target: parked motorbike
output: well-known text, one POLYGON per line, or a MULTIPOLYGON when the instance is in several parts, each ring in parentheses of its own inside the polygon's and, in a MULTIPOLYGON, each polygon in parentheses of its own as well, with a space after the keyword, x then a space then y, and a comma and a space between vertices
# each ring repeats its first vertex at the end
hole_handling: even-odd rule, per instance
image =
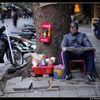
POLYGON ((13 45, 16 46, 17 46, 17 47, 21 52, 23 56, 25 53, 34 53, 36 49, 36 42, 34 42, 32 41, 17 35, 17 36, 12 35, 9 37, 13 38, 11 42, 13 42, 13 45))
POLYGON ((3 58, 5 53, 6 53, 7 58, 11 63, 14 67, 18 66, 22 64, 23 64, 23 56, 19 48, 17 47, 19 46, 14 45, 14 44, 13 40, 12 42, 10 37, 9 34, 10 34, 7 28, 7 26, 2 26, 0 29, 0 63, 4 63, 4 62, 3 58), (4 32, 5 30, 5 34, 4 32))
POLYGON ((21 30, 20 32, 11 32, 9 33, 16 35, 14 34, 21 36, 22 38, 31 39, 29 40, 33 39, 36 39, 36 31, 33 25, 27 24, 22 25, 24 26, 21 30))
POLYGON ((29 24, 24 24, 24 27, 20 30, 23 32, 32 32, 33 34, 31 38, 36 38, 36 30, 34 26, 29 24))
POLYGON ((100 39, 100 36, 97 31, 98 29, 97 22, 98 24, 99 19, 97 18, 93 18, 92 21, 92 25, 93 29, 92 27, 95 37, 98 39, 100 39))
POLYGON ((24 27, 34 27, 34 25, 32 24, 24 24, 24 27))
POLYGON ((96 23, 94 26, 94 31, 93 29, 95 37, 98 39, 100 39, 100 33, 99 35, 97 31, 98 29, 96 23))
POLYGON ((11 32, 12 35, 18 35, 22 37, 22 38, 31 39, 29 40, 33 39, 36 39, 36 36, 34 36, 33 32, 11 32))

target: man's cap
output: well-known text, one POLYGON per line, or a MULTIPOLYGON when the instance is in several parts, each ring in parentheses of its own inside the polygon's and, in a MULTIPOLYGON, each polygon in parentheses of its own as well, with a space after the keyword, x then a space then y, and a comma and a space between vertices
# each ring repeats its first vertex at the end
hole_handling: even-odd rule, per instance
POLYGON ((73 26, 71 27, 76 27, 78 30, 79 26, 78 23, 74 22, 73 21, 70 25, 70 27, 73 26))

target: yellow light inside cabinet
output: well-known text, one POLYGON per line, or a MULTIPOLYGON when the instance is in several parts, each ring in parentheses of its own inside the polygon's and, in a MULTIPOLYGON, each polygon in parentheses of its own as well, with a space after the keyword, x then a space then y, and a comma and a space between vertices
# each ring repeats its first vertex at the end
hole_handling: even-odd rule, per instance
POLYGON ((80 6, 77 4, 75 4, 74 9, 75 13, 81 12, 80 11, 80 6))

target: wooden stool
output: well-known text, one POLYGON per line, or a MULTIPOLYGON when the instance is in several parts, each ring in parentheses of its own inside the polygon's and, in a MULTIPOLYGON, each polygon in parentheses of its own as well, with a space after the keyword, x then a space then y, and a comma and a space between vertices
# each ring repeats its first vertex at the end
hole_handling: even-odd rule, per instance
POLYGON ((70 63, 70 68, 72 64, 78 63, 82 63, 84 68, 84 79, 86 76, 86 65, 84 60, 82 59, 78 60, 71 60, 70 63))

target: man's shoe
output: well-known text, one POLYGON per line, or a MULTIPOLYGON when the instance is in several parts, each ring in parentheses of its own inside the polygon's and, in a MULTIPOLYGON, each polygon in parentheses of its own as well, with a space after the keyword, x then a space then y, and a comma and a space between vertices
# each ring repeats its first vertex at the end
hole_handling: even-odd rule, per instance
POLYGON ((71 74, 67 74, 65 77, 66 80, 68 80, 72 78, 72 74, 70 73, 71 74))
POLYGON ((93 75, 91 74, 87 74, 86 77, 87 80, 91 82, 95 82, 95 79, 93 75))

